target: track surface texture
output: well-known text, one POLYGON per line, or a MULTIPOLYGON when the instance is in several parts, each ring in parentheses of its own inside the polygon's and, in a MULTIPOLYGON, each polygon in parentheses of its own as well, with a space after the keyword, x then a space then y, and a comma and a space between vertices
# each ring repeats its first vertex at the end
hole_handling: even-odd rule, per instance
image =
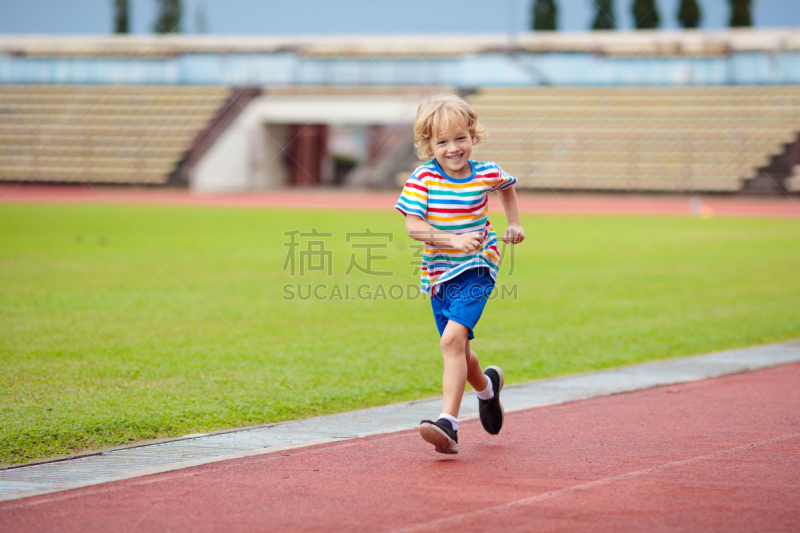
MULTIPOLYGON (((255 193, 194 193, 183 189, 121 187, 19 183, 15 185, 0 185, 0 203, 83 203, 193 205, 244 207, 284 207, 350 209, 385 209, 391 211, 401 191, 356 191, 349 189, 301 188, 255 193)), ((538 193, 519 191, 519 210, 528 213, 576 214, 680 214, 800 218, 800 200, 788 197, 759 197, 696 195, 693 202, 689 195, 538 193)), ((502 211, 499 198, 490 195, 490 207, 492 211, 502 211)))
POLYGON ((757 371, 509 413, 500 436, 486 435, 477 419, 459 425, 459 455, 441 456, 413 430, 209 464, 183 470, 53 494, 0 503, 0 531, 441 531, 799 531, 800 523, 800 363, 757 371))

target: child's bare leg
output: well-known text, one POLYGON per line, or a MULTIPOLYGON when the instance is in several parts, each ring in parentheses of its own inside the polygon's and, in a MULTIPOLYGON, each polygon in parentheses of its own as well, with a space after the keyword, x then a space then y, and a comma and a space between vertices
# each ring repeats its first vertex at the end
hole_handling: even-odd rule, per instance
POLYGON ((467 380, 475 391, 484 391, 488 385, 488 380, 481 368, 479 360, 475 352, 471 350, 469 340, 466 340, 466 355, 468 371, 467 380))
POLYGON ((450 320, 445 328, 440 344, 444 362, 443 385, 443 412, 457 418, 468 375, 468 365, 465 356, 469 330, 466 326, 450 320))

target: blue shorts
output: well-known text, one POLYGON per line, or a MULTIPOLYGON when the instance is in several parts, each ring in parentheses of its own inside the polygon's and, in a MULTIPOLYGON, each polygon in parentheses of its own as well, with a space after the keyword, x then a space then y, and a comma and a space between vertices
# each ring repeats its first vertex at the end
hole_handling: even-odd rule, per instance
POLYGON ((474 339, 473 330, 481 316, 490 294, 495 286, 495 282, 491 276, 488 267, 476 267, 468 270, 436 286, 436 295, 431 296, 431 302, 437 327, 441 337, 449 320, 452 320, 469 328, 468 339, 474 339))

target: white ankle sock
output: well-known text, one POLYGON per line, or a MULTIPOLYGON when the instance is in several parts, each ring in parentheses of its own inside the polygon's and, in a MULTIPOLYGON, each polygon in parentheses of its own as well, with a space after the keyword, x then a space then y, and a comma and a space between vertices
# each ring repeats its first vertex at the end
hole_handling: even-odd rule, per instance
POLYGON ((451 415, 445 413, 441 413, 438 418, 441 419, 443 418, 451 422, 454 431, 457 431, 458 427, 458 419, 454 417, 451 415))
POLYGON ((477 392, 477 397, 482 400, 489 400, 493 398, 494 394, 493 386, 491 380, 487 378, 488 385, 484 391, 477 392))

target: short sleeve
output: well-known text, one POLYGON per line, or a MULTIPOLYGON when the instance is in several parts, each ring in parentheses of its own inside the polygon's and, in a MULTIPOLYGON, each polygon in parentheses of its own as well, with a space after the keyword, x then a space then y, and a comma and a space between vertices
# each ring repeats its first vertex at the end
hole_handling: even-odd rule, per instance
POLYGON ((395 205, 395 209, 399 211, 404 215, 411 214, 426 218, 428 205, 428 188, 417 175, 416 171, 408 180, 405 185, 399 199, 395 205))
POLYGON ((497 166, 497 181, 491 186, 490 192, 499 191, 506 189, 512 186, 517 182, 517 178, 510 175, 497 166))

